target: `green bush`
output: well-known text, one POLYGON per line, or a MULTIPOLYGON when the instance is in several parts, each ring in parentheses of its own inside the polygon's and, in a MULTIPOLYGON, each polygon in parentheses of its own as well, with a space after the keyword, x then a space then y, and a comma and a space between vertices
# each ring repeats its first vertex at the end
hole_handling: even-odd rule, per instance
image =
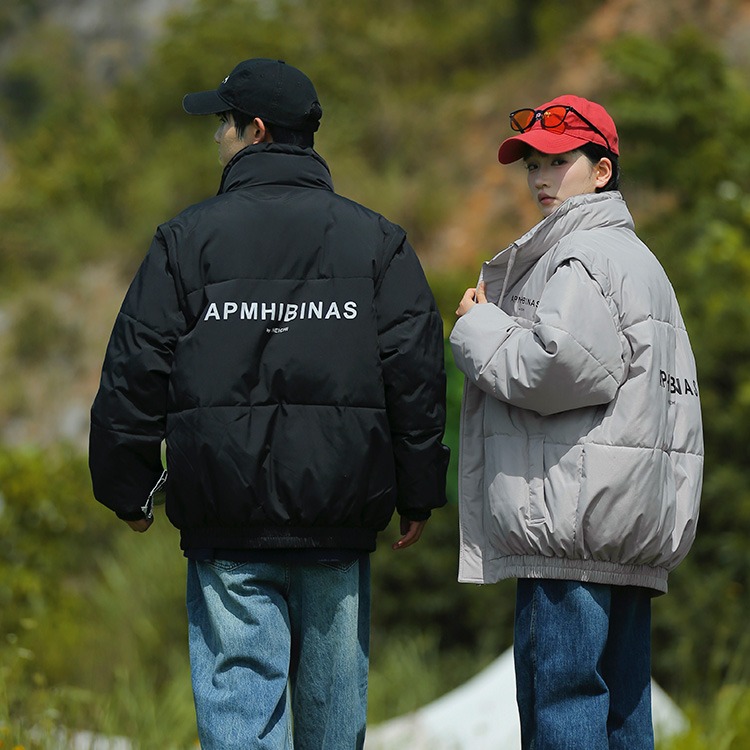
POLYGON ((85 457, 67 448, 0 451, 0 620, 0 726, 32 748, 39 737, 51 736, 55 728, 94 729, 144 740, 144 748, 190 746, 195 736, 187 661, 184 604, 184 560, 180 554, 175 531, 163 516, 147 535, 133 534, 115 515, 95 502, 91 494, 85 457))

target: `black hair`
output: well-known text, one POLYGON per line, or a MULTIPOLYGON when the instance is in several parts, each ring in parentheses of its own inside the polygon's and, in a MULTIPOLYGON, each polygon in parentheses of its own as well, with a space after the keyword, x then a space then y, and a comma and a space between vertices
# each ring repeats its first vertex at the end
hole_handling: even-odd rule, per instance
POLYGON ((607 148, 599 144, 589 142, 583 145, 578 148, 589 160, 593 165, 597 164, 602 158, 606 158, 612 163, 612 174, 607 184, 600 188, 596 188, 596 192, 603 192, 619 190, 620 174, 619 158, 607 148))
MULTIPOLYGON (((596 188, 597 193, 602 192, 619 190, 620 174, 619 157, 604 146, 589 142, 575 149, 583 153, 592 164, 596 165, 601 158, 606 158, 612 163, 612 175, 606 185, 600 188, 596 188)), ((526 160, 534 149, 527 144, 524 144, 524 152, 522 158, 526 160)))
MULTIPOLYGON (((312 148, 314 144, 314 139, 313 132, 307 131, 292 130, 284 127, 273 124, 263 120, 265 126, 275 143, 287 144, 297 146, 303 148, 312 148)), ((238 137, 242 137, 246 128, 252 123, 256 117, 237 110, 231 110, 232 115, 238 137)))

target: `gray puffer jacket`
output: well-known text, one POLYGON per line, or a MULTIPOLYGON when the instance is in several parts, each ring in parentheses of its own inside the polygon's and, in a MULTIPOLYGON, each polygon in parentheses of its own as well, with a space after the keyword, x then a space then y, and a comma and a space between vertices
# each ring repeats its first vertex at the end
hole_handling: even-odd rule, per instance
POLYGON ((510 577, 552 578, 644 587, 666 593, 668 573, 685 557, 695 537, 703 470, 702 426, 695 362, 674 291, 660 263, 635 234, 631 216, 619 192, 572 197, 512 245, 482 266, 489 304, 477 305, 457 321, 450 338, 456 363, 467 377, 462 408, 459 483, 461 526, 460 581, 487 583, 510 577))

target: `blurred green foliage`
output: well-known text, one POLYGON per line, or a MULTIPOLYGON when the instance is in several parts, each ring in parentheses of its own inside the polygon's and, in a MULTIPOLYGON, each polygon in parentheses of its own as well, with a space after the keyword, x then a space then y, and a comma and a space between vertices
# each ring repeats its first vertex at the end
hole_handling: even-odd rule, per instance
POLYGON ((663 203, 638 230, 664 264, 677 290, 698 363, 706 446, 706 470, 697 542, 685 562, 670 579, 671 595, 654 603, 655 676, 675 692, 708 698, 728 676, 750 682, 750 652, 745 634, 750 610, 750 479, 748 475, 748 426, 750 422, 750 237, 750 94, 746 79, 728 67, 718 51, 695 29, 684 29, 663 44, 628 37, 612 48, 609 57, 620 77, 612 102, 626 160, 626 196, 638 188, 659 190, 663 203))
POLYGON ((0 40, 8 37, 19 29, 24 27, 37 20, 40 15, 42 10, 49 0, 5 0, 0 8, 0 40))
MULTIPOLYGON (((126 75, 113 89, 91 91, 80 50, 63 30, 45 26, 27 34, 17 54, 0 67, 0 120, 13 173, 0 188, 0 261, 5 271, 0 286, 32 270, 48 276, 96 257, 122 259, 130 269, 142 256, 156 224, 217 189, 219 174, 211 138, 215 126, 211 118, 186 118, 178 102, 182 92, 215 87, 235 61, 254 56, 280 57, 300 66, 315 80, 325 110, 317 146, 323 155, 331 155, 336 189, 382 212, 407 227, 417 247, 429 235, 450 205, 462 166, 457 160, 443 157, 461 135, 457 122, 473 89, 494 80, 507 65, 534 45, 536 4, 542 10, 554 4, 510 0, 463 5, 457 13, 455 0, 407 3, 397 0, 329 0, 325 2, 222 0, 199 0, 191 11, 175 17, 149 64, 126 75)), ((590 0, 570 0, 569 12, 590 7, 590 0)))
MULTIPOLYGON (((8 168, 0 185, 0 294, 8 296, 16 283, 34 284, 76 273, 87 261, 117 260, 128 275, 142 256, 156 224, 214 191, 218 183, 210 118, 185 118, 176 95, 217 85, 233 62, 251 56, 282 57, 306 70, 316 82, 326 112, 316 146, 330 160, 337 189, 403 223, 417 247, 428 240, 471 177, 454 153, 457 119, 477 92, 499 92, 497 79, 538 50, 550 50, 572 21, 598 5, 591 0, 559 1, 498 0, 457 6, 452 0, 396 2, 198 0, 190 11, 174 18, 150 61, 107 89, 92 89, 75 42, 61 29, 35 26, 0 62, 0 125, 8 168)), ((621 134, 624 194, 643 213, 638 232, 664 263, 676 287, 698 359, 707 443, 706 483, 697 543, 670 580, 671 593, 654 601, 654 674, 663 687, 691 709, 691 734, 669 750, 742 749, 750 745, 750 638, 746 635, 750 594, 750 485, 747 472, 750 414, 750 104, 747 82, 698 29, 685 29, 662 41, 627 36, 609 45, 609 84, 603 100, 615 117, 621 134)), ((45 746, 34 733, 65 725, 130 736, 147 748, 191 747, 195 741, 186 653, 182 561, 174 531, 162 516, 147 535, 134 535, 91 499, 84 458, 64 447, 43 450, 0 450, 0 742, 45 746)), ((387 548, 396 528, 389 529, 373 562, 372 721, 410 710, 457 685, 511 644, 514 583, 480 587, 456 584, 458 413, 463 383, 447 352, 451 505, 433 517, 418 548, 397 554, 387 548)), ((78 332, 56 325, 41 293, 17 320, 6 356, 31 367, 77 348, 78 332)), ((0 37, 38 16, 44 0, 12 0, 0 9, 0 37)), ((442 271, 431 278, 447 324, 465 283, 442 271)), ((17 399, 6 387, 2 400, 17 399)))
POLYGON ((690 703, 685 710, 690 726, 685 733, 667 740, 657 746, 657 750, 744 750, 750 746, 750 688, 746 682, 738 684, 731 683, 724 686, 702 704, 690 703))
POLYGON ((0 450, 0 692, 0 726, 15 738, 2 746, 53 738, 58 728, 91 729, 144 741, 144 748, 185 748, 196 739, 186 648, 186 625, 184 621, 184 564, 175 531, 164 519, 146 537, 134 534, 92 498, 85 459, 78 452, 62 446, 52 450, 0 450))
POLYGON ((9 354, 22 367, 32 366, 57 360, 68 361, 75 358, 81 349, 81 334, 76 325, 69 322, 54 310, 49 299, 44 293, 31 294, 15 320, 9 354))

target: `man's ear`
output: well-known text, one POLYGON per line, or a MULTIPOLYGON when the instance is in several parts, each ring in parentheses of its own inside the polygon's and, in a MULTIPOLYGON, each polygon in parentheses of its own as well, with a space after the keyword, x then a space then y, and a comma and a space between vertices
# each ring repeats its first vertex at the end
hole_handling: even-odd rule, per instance
POLYGON ((271 142, 273 140, 265 124, 261 118, 255 117, 249 127, 252 144, 271 142))

